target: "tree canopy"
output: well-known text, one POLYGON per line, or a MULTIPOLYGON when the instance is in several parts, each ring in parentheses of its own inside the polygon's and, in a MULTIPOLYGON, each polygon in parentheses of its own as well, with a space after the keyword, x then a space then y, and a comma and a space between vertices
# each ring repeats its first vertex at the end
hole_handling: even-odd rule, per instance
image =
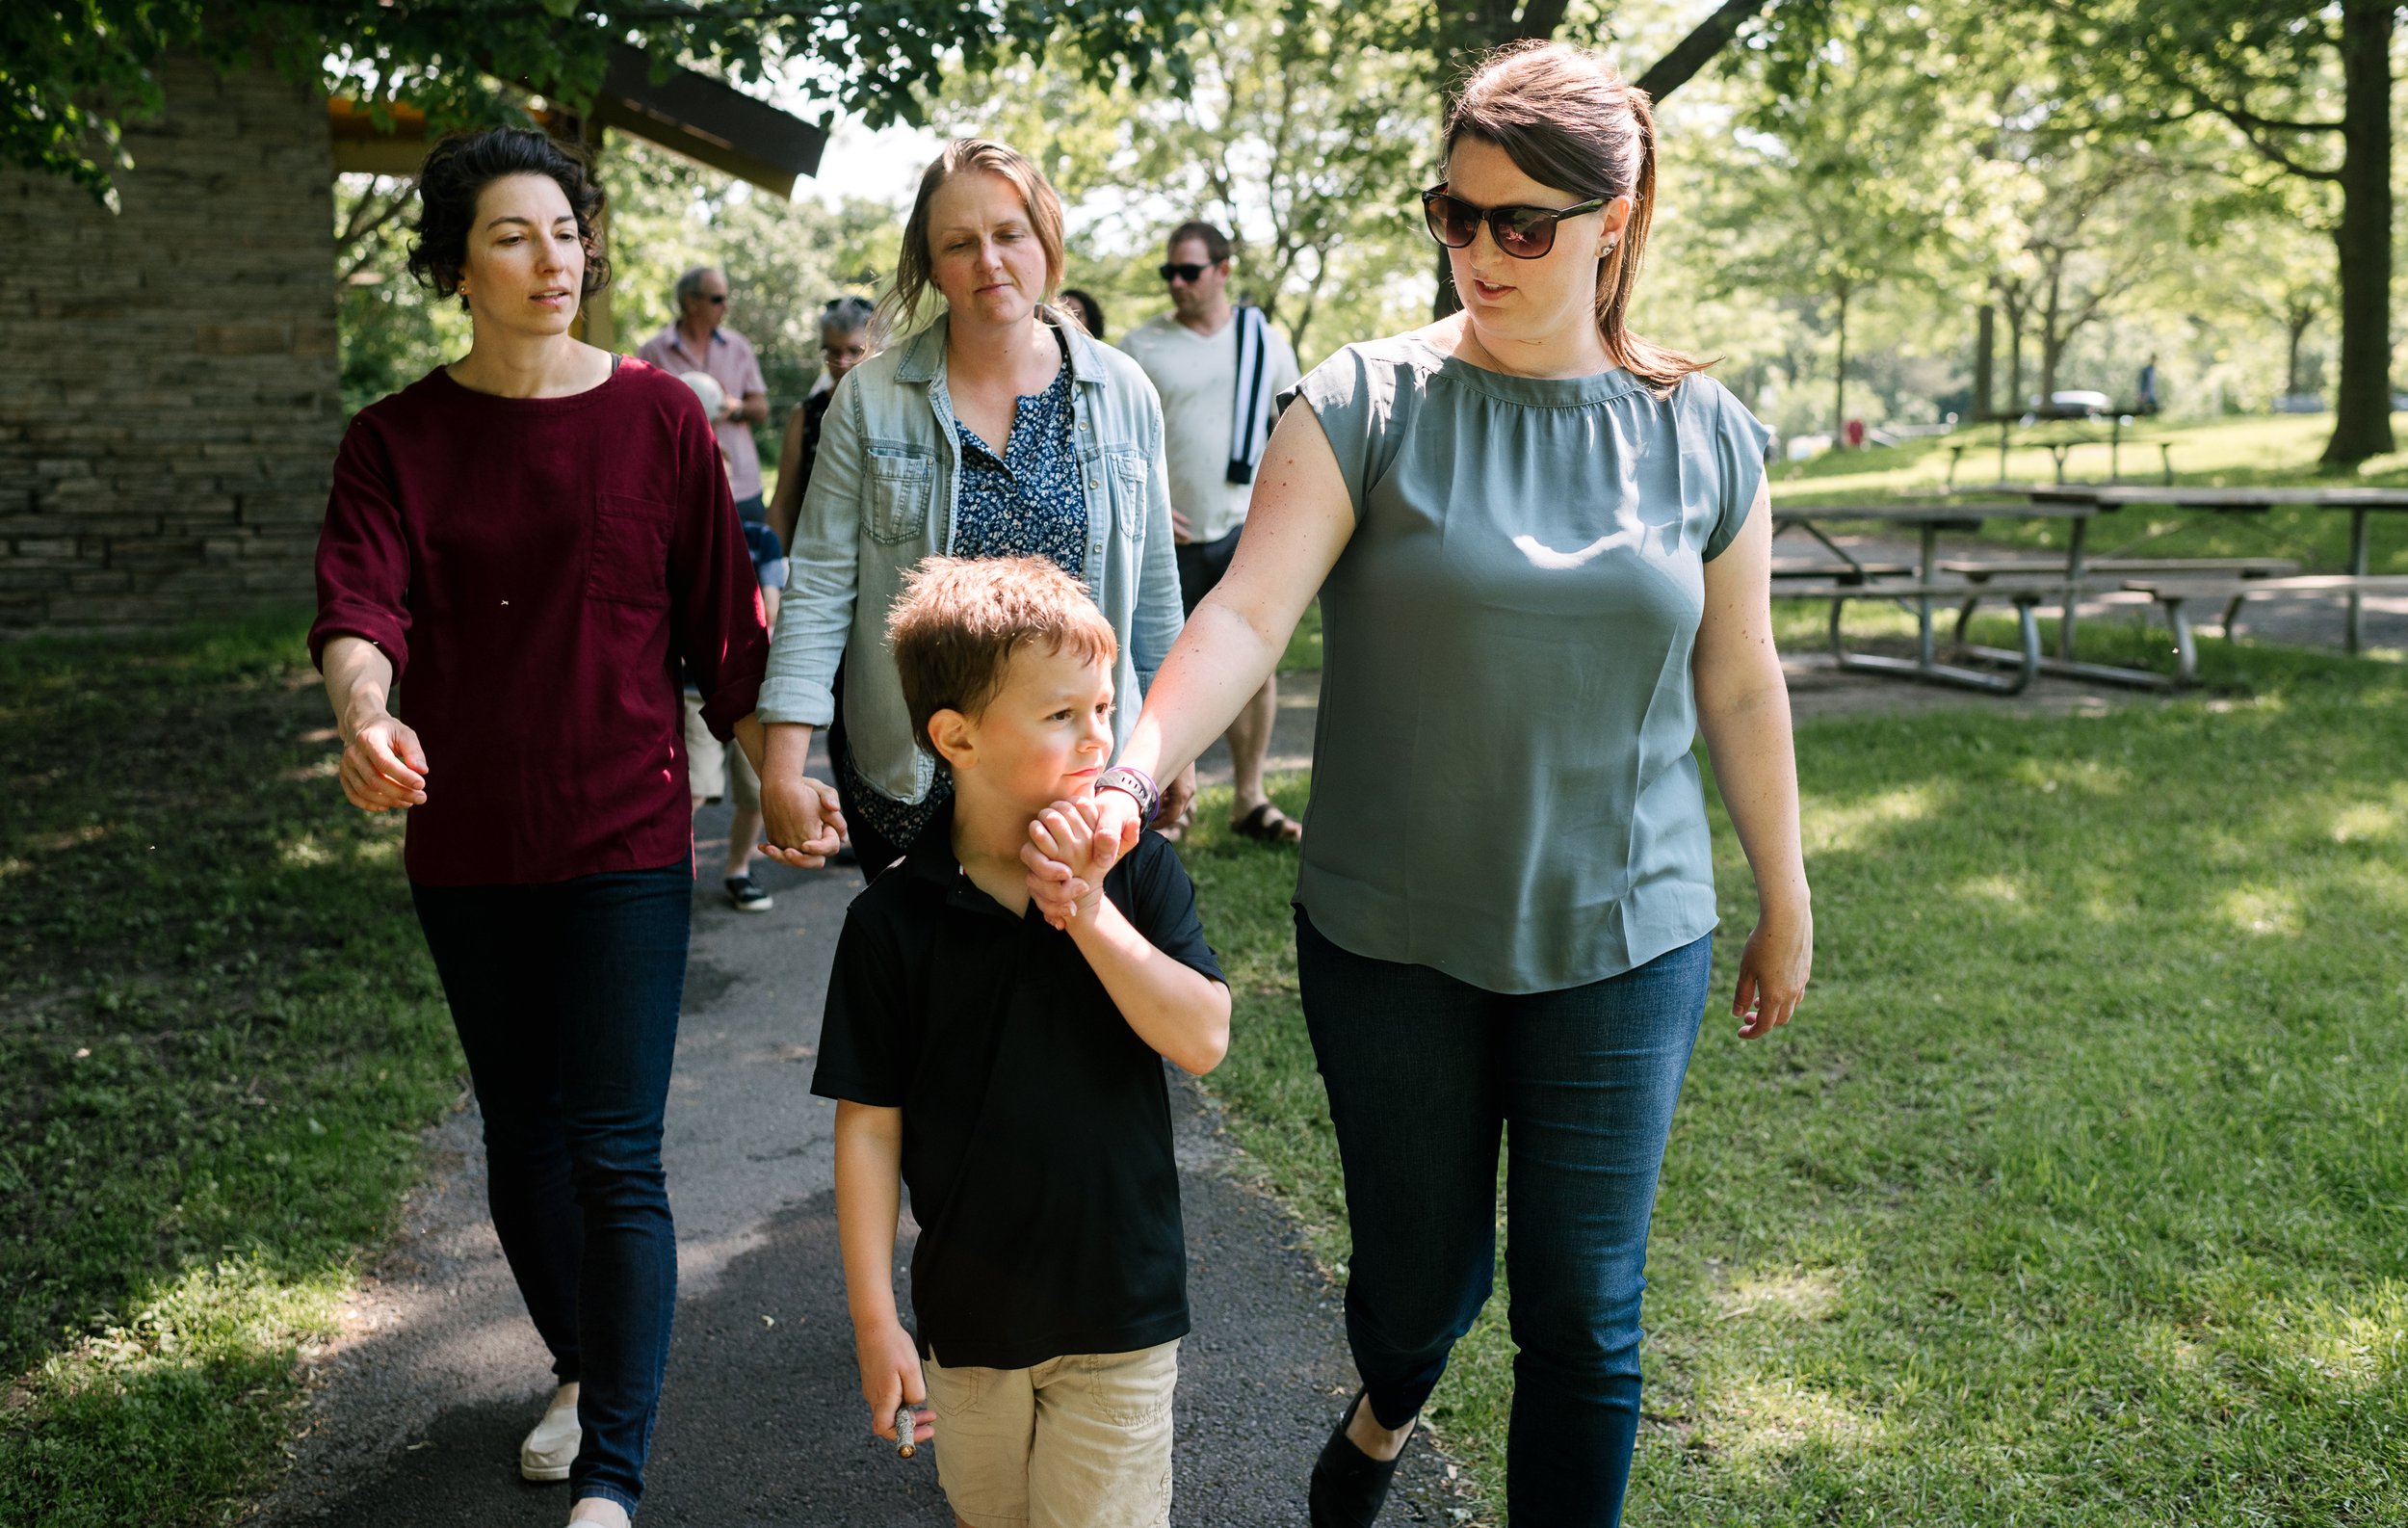
POLYGON ((951 59, 979 69, 1012 51, 1041 51, 1058 34, 1067 41, 1062 56, 1091 81, 1183 83, 1187 66, 1179 45, 1193 28, 1190 0, 720 0, 704 6, 670 0, 390 0, 377 5, 331 5, 297 0, 34 0, 0 7, 0 162, 68 178, 105 198, 112 170, 123 166, 122 125, 161 111, 160 66, 172 53, 196 53, 222 66, 264 57, 291 75, 356 92, 373 105, 406 99, 444 126, 509 117, 517 103, 497 82, 525 86, 577 108, 599 90, 613 42, 636 43, 661 63, 694 62, 741 86, 785 73, 875 124, 920 118, 920 92, 951 59))

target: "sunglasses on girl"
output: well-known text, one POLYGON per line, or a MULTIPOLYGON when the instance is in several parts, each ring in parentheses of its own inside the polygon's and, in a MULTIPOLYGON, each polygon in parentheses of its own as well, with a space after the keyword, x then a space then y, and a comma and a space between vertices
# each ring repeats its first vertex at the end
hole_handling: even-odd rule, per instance
POLYGON ((1524 205, 1481 208, 1450 194, 1443 184, 1425 191, 1421 198, 1428 231, 1436 241, 1451 249, 1464 249, 1474 242, 1480 223, 1485 221, 1498 247, 1510 257, 1538 259, 1552 251, 1559 221, 1608 206, 1613 198, 1597 198, 1571 206, 1554 209, 1524 205))

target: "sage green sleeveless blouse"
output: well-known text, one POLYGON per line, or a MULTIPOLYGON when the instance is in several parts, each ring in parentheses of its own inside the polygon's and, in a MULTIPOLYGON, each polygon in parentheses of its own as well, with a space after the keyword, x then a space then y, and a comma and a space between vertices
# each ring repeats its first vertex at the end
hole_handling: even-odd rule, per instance
POLYGON ((1410 336, 1345 347, 1290 390, 1316 412, 1347 481, 1357 527, 1321 593, 1325 647, 1312 784, 1296 900, 1324 936, 1360 956, 1433 967, 1479 988, 1509 994, 1560 989, 1618 975, 1711 932, 1717 923, 1689 665, 1703 605, 1703 566, 1736 538, 1763 479, 1767 430, 1715 380, 1694 374, 1662 399, 1625 370, 1568 380, 1528 379, 1481 369, 1410 336))

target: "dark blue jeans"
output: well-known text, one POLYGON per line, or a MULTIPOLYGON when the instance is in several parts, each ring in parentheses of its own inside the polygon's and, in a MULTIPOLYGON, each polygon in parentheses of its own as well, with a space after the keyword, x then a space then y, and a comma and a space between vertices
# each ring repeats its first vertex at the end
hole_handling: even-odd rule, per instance
POLYGON ((1670 1121, 1699 1027, 1710 979, 1710 936, 1618 976, 1576 988, 1524 995, 1491 993, 1430 968, 1365 958, 1333 945, 1297 910, 1299 988, 1340 1146, 1353 1247, 1345 1302, 1349 1341, 1374 1417, 1391 1429, 1417 1415, 1491 1291, 1495 1255, 1495 1184, 1501 1135, 1506 1144, 1508 1321, 1518 1351, 1507 1462, 1508 1511, 1515 1522, 1572 1528, 1618 1524, 1640 1409, 1639 1323, 1646 1240, 1670 1121))
POLYGON ((660 1149, 688 948, 693 879, 689 863, 658 870, 594 875, 549 885, 412 886, 412 896, 466 1055, 484 1126, 490 1211, 500 1243, 561 1382, 580 1382, 581 1448, 571 1471, 572 1500, 601 1494, 636 1510, 668 1348, 676 1281, 674 1235, 660 1149))

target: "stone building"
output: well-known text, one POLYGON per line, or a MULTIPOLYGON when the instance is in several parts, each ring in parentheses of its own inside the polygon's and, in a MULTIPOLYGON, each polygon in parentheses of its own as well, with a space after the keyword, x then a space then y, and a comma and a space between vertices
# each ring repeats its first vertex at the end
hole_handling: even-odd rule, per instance
MULTIPOLYGON (((67 182, 0 168, 0 636, 166 625, 310 600, 315 542, 341 432, 332 187, 338 169, 406 173, 425 150, 425 120, 406 112, 380 142, 369 142, 363 115, 266 68, 220 76, 197 62, 172 62, 163 75, 164 116, 125 130, 132 167, 114 175, 121 209, 114 214, 67 182)), ((817 171, 823 130, 683 68, 655 83, 642 53, 621 48, 591 116, 560 124, 598 145, 603 128, 629 131, 786 196, 796 176, 817 171)), ((591 337, 609 343, 606 307, 591 337)))
POLYGON ((159 625, 310 597, 312 550, 342 427, 332 277, 332 164, 324 96, 266 70, 221 78, 199 63, 176 63, 165 74, 166 114, 124 134, 134 168, 116 176, 122 211, 113 214, 66 181, 0 170, 0 632, 159 625))

